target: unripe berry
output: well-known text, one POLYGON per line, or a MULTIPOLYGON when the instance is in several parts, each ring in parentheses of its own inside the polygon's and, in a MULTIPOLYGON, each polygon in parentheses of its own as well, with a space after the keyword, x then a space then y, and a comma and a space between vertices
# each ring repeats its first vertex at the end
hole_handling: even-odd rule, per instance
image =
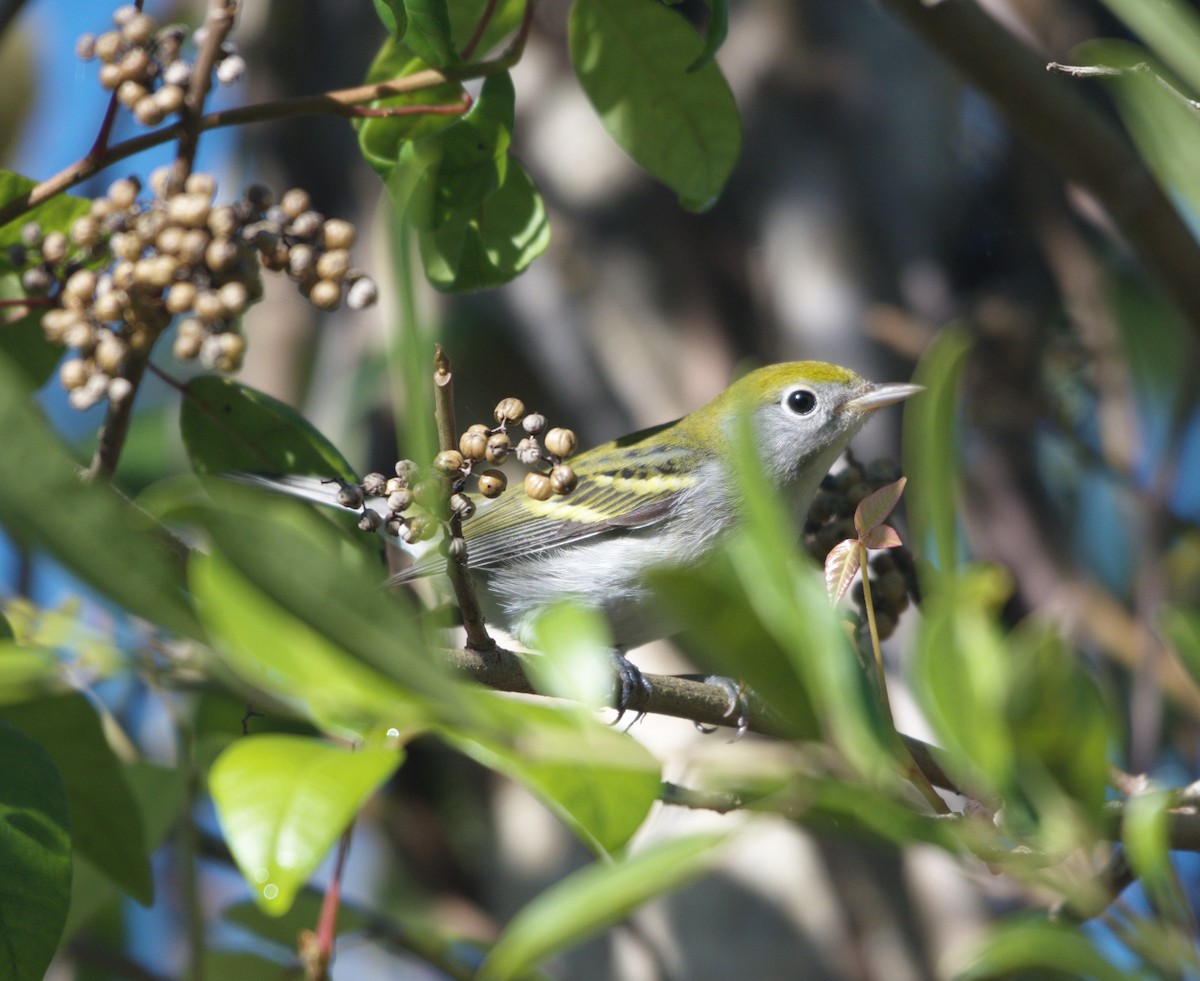
POLYGON ((396 476, 406 483, 406 485, 411 484, 419 472, 421 470, 414 461, 406 459, 396 461, 395 468, 396 476))
POLYGON ((213 290, 198 291, 193 304, 196 314, 203 319, 211 321, 218 320, 224 317, 226 313, 224 306, 217 292, 213 290))
POLYGON ((504 433, 497 433, 490 436, 487 441, 486 457, 489 462, 496 464, 503 464, 511 451, 511 439, 504 433))
POLYGON ((187 193, 201 196, 210 203, 216 192, 216 179, 212 174, 201 172, 192 172, 185 180, 184 189, 187 193))
POLYGON ((100 233, 99 222, 89 214, 75 220, 72 224, 70 230, 70 239, 72 243, 81 248, 92 248, 100 242, 100 233))
POLYGON ((347 250, 353 246, 356 235, 354 225, 347 221, 339 219, 330 219, 325 221, 322 230, 322 243, 327 250, 347 250))
POLYGON ((548 452, 560 458, 569 457, 576 449, 576 436, 572 430, 560 428, 554 428, 547 432, 544 442, 548 452))
POLYGON ((339 305, 341 300, 341 288, 338 283, 330 279, 319 279, 312 287, 309 293, 309 300, 319 309, 328 311, 336 309, 339 305))
POLYGON ((494 409, 494 417, 498 423, 516 422, 524 416, 525 412, 524 404, 518 398, 509 397, 501 400, 494 409))
POLYGON ((527 496, 538 501, 548 500, 554 493, 550 477, 539 472, 533 471, 526 474, 524 481, 524 490, 527 496))
POLYGON ((79 358, 72 358, 63 362, 59 370, 59 378, 62 385, 67 391, 72 391, 84 385, 90 374, 85 361, 79 358))
POLYGON ((560 464, 551 470, 549 479, 554 493, 560 495, 567 495, 575 489, 578 483, 578 479, 573 469, 565 464, 560 464))
POLYGON ((378 289, 374 281, 365 275, 351 282, 347 291, 346 300, 347 306, 353 310, 360 310, 374 304, 378 297, 378 289))
POLYGON ((487 450, 488 440, 486 434, 468 431, 461 436, 459 443, 459 451, 465 459, 477 461, 484 459, 487 450))
POLYGON ((67 251, 67 237, 62 233, 55 230, 46 235, 41 244, 43 258, 47 263, 54 264, 60 263, 65 259, 67 251))
POLYGON ((183 107, 185 96, 185 89, 179 84, 165 84, 152 95, 154 100, 164 117, 178 112, 183 107))
POLYGON ((389 496, 397 492, 404 490, 408 490, 408 482, 403 478, 398 476, 387 479, 385 487, 385 494, 389 496))
POLYGON ((463 454, 456 450, 446 450, 439 453, 434 461, 434 468, 443 474, 448 475, 458 472, 463 468, 464 462, 463 454))
POLYGON ((244 312, 249 303, 249 294, 246 286, 241 281, 233 280, 222 285, 218 291, 218 296, 229 316, 237 316, 244 312))
POLYGON ((496 498, 504 491, 507 485, 507 479, 501 471, 495 470, 486 470, 479 476, 478 481, 479 492, 486 498, 496 498))
POLYGON ((121 319, 128 298, 124 291, 113 290, 96 297, 92 307, 92 314, 98 321, 111 322, 121 319))

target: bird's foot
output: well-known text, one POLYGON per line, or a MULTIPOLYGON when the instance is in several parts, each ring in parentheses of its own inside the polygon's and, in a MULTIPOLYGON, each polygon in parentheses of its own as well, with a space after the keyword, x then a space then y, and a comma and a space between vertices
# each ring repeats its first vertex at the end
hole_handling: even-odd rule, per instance
MULTIPOLYGON (((611 661, 614 672, 614 707, 618 714, 611 724, 615 727, 630 709, 630 704, 635 695, 646 696, 651 693, 651 686, 642 673, 621 651, 614 649, 611 653, 611 661)), ((636 709, 637 713, 630 726, 641 720, 646 714, 645 709, 636 709)))
MULTIPOLYGON (((749 698, 751 691, 744 683, 727 677, 715 675, 705 675, 701 676, 688 676, 698 681, 721 688, 727 696, 727 705, 724 717, 732 722, 736 731, 731 741, 738 741, 748 731, 750 707, 749 698)), ((695 721, 696 729, 707 734, 714 732, 718 727, 695 721)))

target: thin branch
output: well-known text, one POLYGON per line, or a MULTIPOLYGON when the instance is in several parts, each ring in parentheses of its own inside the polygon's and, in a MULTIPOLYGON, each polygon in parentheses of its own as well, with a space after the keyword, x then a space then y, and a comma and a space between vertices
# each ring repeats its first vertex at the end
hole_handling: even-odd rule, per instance
MULTIPOLYGON (((448 541, 463 543, 457 553, 451 552, 447 557, 447 572, 451 582, 467 635, 467 646, 473 650, 488 651, 495 647, 495 643, 488 633, 468 566, 461 524, 461 515, 451 511, 448 520, 448 541)), ((434 364, 434 381, 435 415, 440 450, 456 450, 458 441, 453 398, 453 377, 450 361, 440 344, 436 346, 434 364)))
POLYGON ((86 473, 86 479, 91 482, 100 481, 107 482, 111 481, 128 433, 134 402, 146 369, 149 351, 149 345, 146 350, 139 353, 131 353, 120 375, 129 381, 131 388, 126 397, 117 402, 108 401, 104 421, 99 432, 97 446, 91 463, 86 473))
POLYGON ((204 26, 205 33, 194 63, 181 112, 181 124, 173 183, 181 189, 191 171, 198 147, 204 106, 212 86, 214 70, 219 59, 223 43, 233 27, 238 5, 237 0, 210 0, 204 26))
POLYGON ((469 60, 476 50, 494 14, 497 4, 497 0, 487 0, 486 5, 475 27, 472 36, 460 52, 460 58, 464 61, 469 60))
POLYGON ((1055 62, 1051 62, 1046 65, 1047 72, 1061 74, 1074 78, 1109 78, 1135 74, 1149 74, 1157 84, 1183 105, 1194 113, 1200 114, 1200 101, 1191 99, 1173 85, 1147 62, 1140 62, 1123 67, 1103 65, 1081 66, 1067 65, 1055 62))

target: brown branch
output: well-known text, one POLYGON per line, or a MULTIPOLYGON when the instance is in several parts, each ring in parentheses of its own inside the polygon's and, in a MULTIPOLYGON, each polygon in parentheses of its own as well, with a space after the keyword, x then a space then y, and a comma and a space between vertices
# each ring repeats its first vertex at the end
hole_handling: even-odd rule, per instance
POLYGON ((1134 252, 1182 314, 1191 330, 1200 336, 1200 246, 1128 140, 1082 94, 1070 79, 1045 71, 1045 60, 1015 37, 972 0, 931 3, 926 0, 883 0, 884 5, 903 19, 1006 115, 1011 126, 1043 152, 1068 180, 1078 183, 1096 198, 1112 218, 1134 252))
MULTIPOLYGON (((479 651, 489 651, 495 648, 495 643, 488 633, 467 563, 465 544, 457 553, 451 552, 447 557, 447 572, 453 588, 466 632, 468 648, 479 651)), ((434 372, 435 415, 440 450, 456 450, 458 441, 453 398, 453 376, 449 358, 439 343, 435 349, 434 372)), ((448 520, 448 542, 463 542, 461 516, 451 511, 448 520)))
POLYGON ((210 0, 204 26, 205 35, 194 62, 181 113, 181 121, 173 183, 180 189, 191 172, 198 145, 204 106, 211 89, 214 69, 220 57, 222 44, 232 29, 238 6, 237 0, 210 0))

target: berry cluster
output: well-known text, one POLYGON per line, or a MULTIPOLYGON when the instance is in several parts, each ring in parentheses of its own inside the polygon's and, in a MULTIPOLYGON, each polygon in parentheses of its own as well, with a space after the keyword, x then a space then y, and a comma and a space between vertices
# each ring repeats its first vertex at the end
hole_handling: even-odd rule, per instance
MULTIPOLYGON (((853 520, 856 507, 866 496, 900 478, 899 469, 894 461, 884 458, 876 459, 864 467, 851 457, 843 469, 824 478, 810 508, 804 531, 806 548, 818 562, 823 562, 830 551, 841 541, 858 537, 853 520)), ((911 597, 919 598, 915 567, 912 556, 905 545, 875 553, 869 564, 869 576, 877 629, 881 640, 891 636, 911 597)), ((851 592, 860 612, 858 619, 858 632, 866 634, 865 592, 860 581, 851 592)))
MULTIPOLYGON (((154 19, 130 3, 117 8, 113 15, 114 28, 99 35, 85 34, 78 39, 75 52, 84 62, 96 58, 101 62, 99 81, 104 88, 114 92, 119 103, 128 108, 140 124, 153 127, 182 109, 194 66, 182 54, 188 35, 186 27, 176 24, 159 28, 154 19)), ((232 41, 224 41, 213 73, 220 84, 232 84, 242 77, 246 66, 232 41)), ((202 26, 192 34, 191 41, 197 46, 203 43, 206 31, 202 26)))
MULTIPOLYGON (((547 420, 539 413, 527 413, 521 399, 503 398, 494 411, 496 425, 474 424, 460 436, 459 449, 439 452, 426 474, 411 460, 398 461, 393 478, 377 472, 367 474, 359 484, 341 482, 336 501, 345 508, 362 511, 358 526, 369 533, 382 529, 390 536, 411 544, 433 538, 447 513, 463 522, 473 516, 477 507, 465 489, 468 478, 475 477, 478 493, 487 498, 496 498, 507 489, 507 476, 497 468, 512 456, 529 469, 522 488, 529 497, 539 501, 570 493, 578 484, 577 476, 564 459, 574 452, 577 438, 570 429, 547 428, 547 420), (514 448, 509 429, 519 422, 526 435, 514 448), (384 507, 372 507, 366 502, 372 498, 384 500, 384 507)), ((451 554, 465 548, 462 538, 453 538, 448 544, 451 554)))
POLYGON ((131 352, 144 355, 176 315, 182 316, 172 351, 181 360, 197 359, 208 369, 229 373, 239 369, 246 349, 238 318, 262 296, 261 269, 285 270, 314 305, 329 310, 344 302, 355 310, 374 303, 377 291, 373 280, 351 267, 349 249, 356 237, 353 224, 311 211, 308 193, 296 188, 285 193, 277 206, 269 189, 255 184, 234 205, 215 205, 216 182, 209 174, 191 173, 180 190, 172 187, 172 168, 163 166, 150 177, 152 196, 143 201, 137 178, 117 179, 64 234, 29 224, 22 231, 22 243, 7 256, 22 273, 22 287, 31 295, 50 295, 57 304, 44 315, 41 326, 47 339, 74 352, 60 367, 60 378, 74 407, 85 409, 106 397, 116 403, 129 396, 130 384, 119 376, 131 352))

